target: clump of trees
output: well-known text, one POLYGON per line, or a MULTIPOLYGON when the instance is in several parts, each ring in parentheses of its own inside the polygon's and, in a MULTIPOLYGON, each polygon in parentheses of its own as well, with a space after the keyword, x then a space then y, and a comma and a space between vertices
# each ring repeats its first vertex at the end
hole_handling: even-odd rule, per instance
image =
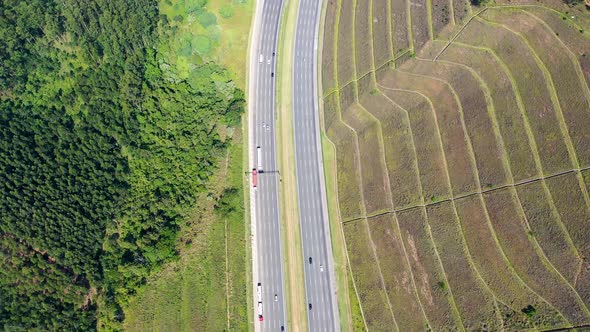
POLYGON ((242 92, 235 88, 224 69, 212 62, 200 65, 202 75, 188 83, 167 77, 157 53, 158 31, 166 30, 166 23, 159 20, 158 3, 152 0, 60 0, 7 0, 0 5, 0 325, 6 329, 91 330, 96 328, 119 329, 123 316, 121 307, 144 281, 149 273, 176 255, 177 232, 187 212, 197 204, 194 199, 216 167, 214 160, 228 145, 216 133, 217 123, 237 124, 244 100, 242 92))

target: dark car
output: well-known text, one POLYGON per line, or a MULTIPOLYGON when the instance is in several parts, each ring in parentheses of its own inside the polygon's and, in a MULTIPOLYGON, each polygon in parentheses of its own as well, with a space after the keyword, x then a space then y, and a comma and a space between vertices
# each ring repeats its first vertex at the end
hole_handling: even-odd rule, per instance
POLYGON ((313 309, 312 308, 312 304, 310 302, 309 304, 309 310, 313 309))
POLYGON ((312 264, 312 257, 309 257, 309 264, 312 264))

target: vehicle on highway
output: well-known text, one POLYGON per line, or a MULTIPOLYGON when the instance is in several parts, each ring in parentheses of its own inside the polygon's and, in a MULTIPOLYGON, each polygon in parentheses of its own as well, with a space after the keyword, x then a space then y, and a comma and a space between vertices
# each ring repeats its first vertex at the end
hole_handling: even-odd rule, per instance
POLYGON ((323 266, 324 265, 320 264, 320 271, 323 272, 324 268, 323 270, 323 266))
POLYGON ((312 264, 312 257, 309 257, 309 264, 312 264))
POLYGON ((269 66, 271 62, 270 57, 267 61, 267 63, 269 66))
POLYGON ((263 321, 263 307, 262 302, 258 302, 258 315, 259 321, 263 321))
POLYGON ((260 54, 259 59, 259 61, 261 64, 264 60, 264 58, 263 54, 260 54))
POLYGON ((278 301, 278 297, 276 293, 274 296, 274 301, 277 302, 278 301))
POLYGON ((310 303, 307 305, 309 306, 309 310, 313 309, 312 308, 312 304, 310 303))
POLYGON ((261 302, 262 300, 262 290, 261 283, 258 283, 257 287, 257 291, 258 301, 261 302))
POLYGON ((284 331, 284 326, 281 326, 281 331, 284 331))
POLYGON ((256 168, 253 168, 252 171, 252 184, 253 188, 257 189, 257 177, 258 173, 256 168))
POLYGON ((259 146, 257 146, 257 165, 258 171, 259 173, 263 171, 262 164, 262 156, 261 147, 259 146))
POLYGON ((271 77, 274 77, 274 72, 272 72, 271 75, 271 77))

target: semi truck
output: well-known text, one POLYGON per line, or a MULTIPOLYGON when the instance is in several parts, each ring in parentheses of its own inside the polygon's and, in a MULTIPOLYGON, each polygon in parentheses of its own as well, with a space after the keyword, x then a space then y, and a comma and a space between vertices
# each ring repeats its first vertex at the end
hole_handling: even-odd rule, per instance
POLYGON ((263 307, 262 302, 259 301, 258 304, 258 315, 259 321, 263 321, 263 307))
POLYGON ((253 168, 251 173, 252 179, 252 185, 255 190, 257 187, 257 177, 258 173, 256 168, 253 168))
POLYGON ((262 290, 261 283, 258 283, 257 287, 257 291, 258 301, 261 302, 262 300, 262 290))
POLYGON ((262 156, 261 147, 259 146, 257 146, 257 164, 258 172, 262 172, 263 171, 262 164, 262 156))

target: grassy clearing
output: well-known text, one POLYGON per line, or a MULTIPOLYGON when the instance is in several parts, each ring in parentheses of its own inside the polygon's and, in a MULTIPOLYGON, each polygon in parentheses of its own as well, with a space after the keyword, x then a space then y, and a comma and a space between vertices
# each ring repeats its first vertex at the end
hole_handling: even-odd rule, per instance
POLYGON ((335 33, 337 28, 336 24, 338 17, 339 1, 334 0, 330 1, 327 1, 325 16, 323 41, 323 45, 321 62, 322 78, 322 86, 323 94, 329 93, 337 88, 336 76, 335 69, 336 59, 334 55, 336 46, 336 37, 335 33))
POLYGON ((357 78, 361 77, 373 69, 373 56, 371 26, 371 1, 355 0, 354 31, 354 42, 355 58, 357 78))
POLYGON ((244 54, 248 47, 249 37, 246 31, 249 31, 254 9, 254 0, 217 0, 208 2, 206 7, 217 16, 219 28, 219 45, 214 51, 214 58, 235 74, 235 79, 239 86, 243 89, 245 83, 247 67, 247 58, 244 54))
POLYGON ((495 331, 501 329, 503 323, 496 310, 494 296, 483 285, 476 272, 472 269, 471 264, 467 257, 469 257, 455 213, 453 203, 445 202, 440 204, 429 206, 426 211, 434 242, 437 248, 448 279, 448 285, 444 284, 437 285, 443 288, 449 288, 452 292, 457 304, 465 329, 469 331, 482 330, 486 328, 495 331))
POLYGON ((505 326, 516 329, 521 329, 533 326, 540 328, 556 326, 564 326, 565 322, 559 313, 541 297, 527 286, 515 271, 508 260, 502 248, 499 244, 489 222, 488 217, 480 196, 473 196, 456 201, 457 211, 465 239, 475 267, 501 304, 504 312, 508 311, 508 317, 504 313, 505 326), (523 315, 521 311, 530 305, 536 309, 536 315, 529 317, 523 315))
POLYGON ((390 16, 392 20, 392 36, 393 54, 397 55, 412 47, 411 40, 411 31, 408 30, 410 17, 409 14, 409 3, 405 0, 390 0, 391 4, 391 11, 390 16))
POLYGON ((387 169, 389 176, 389 183, 390 193, 394 208, 397 208, 419 204, 421 200, 420 178, 418 177, 416 155, 412 141, 412 133, 409 123, 407 112, 387 98, 378 91, 376 93, 364 95, 361 100, 363 107, 373 115, 380 122, 383 144, 383 148, 387 169))
POLYGON ((167 265, 159 272, 149 277, 146 287, 142 289, 126 311, 125 329, 131 331, 182 331, 226 329, 228 325, 235 330, 248 330, 246 282, 246 245, 242 201, 242 182, 241 166, 242 149, 240 133, 235 131, 235 144, 230 148, 227 161, 228 169, 220 169, 212 181, 216 187, 211 189, 209 199, 204 194, 199 200, 200 206, 185 229, 181 231, 183 244, 180 259, 167 265), (225 197, 220 201, 227 204, 222 214, 213 211, 217 197, 225 197), (228 247, 226 256, 226 237, 228 247), (225 188, 234 188, 229 191, 225 188))
POLYGON ((418 50, 422 48, 430 39, 431 34, 429 21, 428 8, 428 0, 415 0, 413 1, 409 1, 411 20, 411 27, 413 42, 413 49, 418 50))
MULTIPOLYGON (((432 105, 434 120, 440 134, 439 145, 443 147, 447 170, 451 181, 453 196, 478 191, 478 185, 472 162, 472 153, 467 141, 463 126, 463 122, 460 112, 460 106, 449 85, 434 79, 405 72, 396 72, 391 76, 391 80, 383 81, 384 85, 418 92, 427 97, 432 105)), ((436 140, 435 131, 423 132, 421 138, 414 138, 417 145, 420 140, 436 140)), ((424 197, 429 197, 426 192, 424 197)))
POLYGON ((373 53, 374 66, 379 67, 391 60, 393 56, 392 51, 392 37, 390 34, 390 22, 388 0, 372 0, 372 20, 368 22, 372 23, 373 53))
POLYGON ((162 43, 159 47, 159 53, 167 57, 166 63, 176 70, 175 75, 181 79, 198 79, 192 76, 199 74, 195 70, 198 65, 211 60, 221 64, 228 68, 234 80, 239 87, 244 89, 245 85, 247 57, 243 56, 248 46, 248 34, 243 32, 249 30, 253 9, 253 0, 240 1, 226 0, 218 0, 207 3, 195 0, 162 0, 160 4, 160 11, 167 19, 172 28, 172 35, 168 36, 168 43, 162 43))
POLYGON ((359 104, 355 104, 347 110, 343 112, 343 121, 355 131, 358 141, 359 155, 364 203, 367 214, 391 210, 389 192, 387 185, 386 172, 384 165, 379 162, 375 162, 375 157, 380 158, 383 154, 380 138, 380 130, 379 125, 359 104))
POLYGON ((535 138, 541 160, 542 160, 545 174, 550 174, 572 168, 569 157, 567 147, 559 127, 556 111, 552 103, 546 83, 546 79, 538 65, 535 61, 535 57, 516 35, 505 29, 476 19, 472 21, 459 37, 459 41, 477 46, 491 48, 509 69, 514 76, 518 90, 519 95, 522 99, 528 120, 535 138))
POLYGON ((344 231, 352 272, 364 315, 368 330, 383 331, 391 330, 394 325, 393 317, 390 310, 386 294, 380 279, 381 272, 379 271, 376 259, 374 255, 370 237, 367 228, 367 221, 364 219, 359 221, 344 224, 344 231))
POLYGON ((500 134, 496 132, 492 117, 493 110, 490 110, 483 90, 476 78, 467 69, 454 67, 446 64, 437 64, 430 61, 418 61, 408 64, 411 71, 418 74, 431 76, 448 83, 456 94, 459 100, 467 134, 472 147, 481 186, 484 189, 506 184, 509 182, 508 165, 505 165, 505 158, 500 134))
POLYGON ((462 327, 462 323, 458 315, 454 300, 449 288, 447 278, 439 260, 430 236, 424 208, 415 208, 398 213, 398 218, 401 234, 409 259, 421 303, 426 313, 430 328, 436 331, 455 329, 457 327, 462 327))
POLYGON ((414 331, 423 330, 427 325, 423 314, 423 310, 418 299, 415 286, 397 223, 394 215, 383 215, 369 219, 368 223, 371 235, 384 280, 386 290, 392 305, 392 309, 399 329, 401 331, 414 331))
POLYGON ((551 76, 554 88, 569 136, 575 149, 580 166, 584 167, 590 165, 590 131, 586 130, 590 127, 590 105, 584 90, 584 79, 577 74, 575 58, 571 56, 565 47, 554 33, 523 12, 517 12, 510 10, 487 10, 484 18, 503 24, 513 31, 522 35, 527 41, 546 67, 551 76))
POLYGON ((448 188, 448 177, 445 169, 444 156, 438 138, 430 135, 436 135, 437 131, 436 123, 433 115, 432 106, 427 99, 416 93, 381 89, 389 98, 398 102, 400 106, 407 110, 412 131, 416 154, 418 167, 424 200, 430 202, 450 197, 450 188, 448 188))
POLYGON ((353 26, 354 16, 354 0, 341 0, 341 4, 338 24, 337 47, 337 68, 338 86, 341 88, 347 83, 354 79, 354 51, 353 26))
POLYGON ((506 189, 492 192, 484 195, 485 201, 491 222, 501 245, 512 265, 529 287, 539 294, 559 310, 568 321, 575 325, 581 324, 589 319, 587 310, 580 302, 578 296, 565 279, 561 277, 536 246, 536 242, 529 238, 530 230, 515 200, 513 189, 506 189))
POLYGON ((529 226, 531 230, 531 236, 534 236, 552 264, 569 282, 573 282, 578 271, 581 262, 577 252, 571 243, 570 235, 565 230, 560 227, 561 219, 560 215, 554 209, 549 202, 552 198, 548 197, 543 187, 543 183, 539 181, 523 185, 517 187, 517 192, 529 226))

